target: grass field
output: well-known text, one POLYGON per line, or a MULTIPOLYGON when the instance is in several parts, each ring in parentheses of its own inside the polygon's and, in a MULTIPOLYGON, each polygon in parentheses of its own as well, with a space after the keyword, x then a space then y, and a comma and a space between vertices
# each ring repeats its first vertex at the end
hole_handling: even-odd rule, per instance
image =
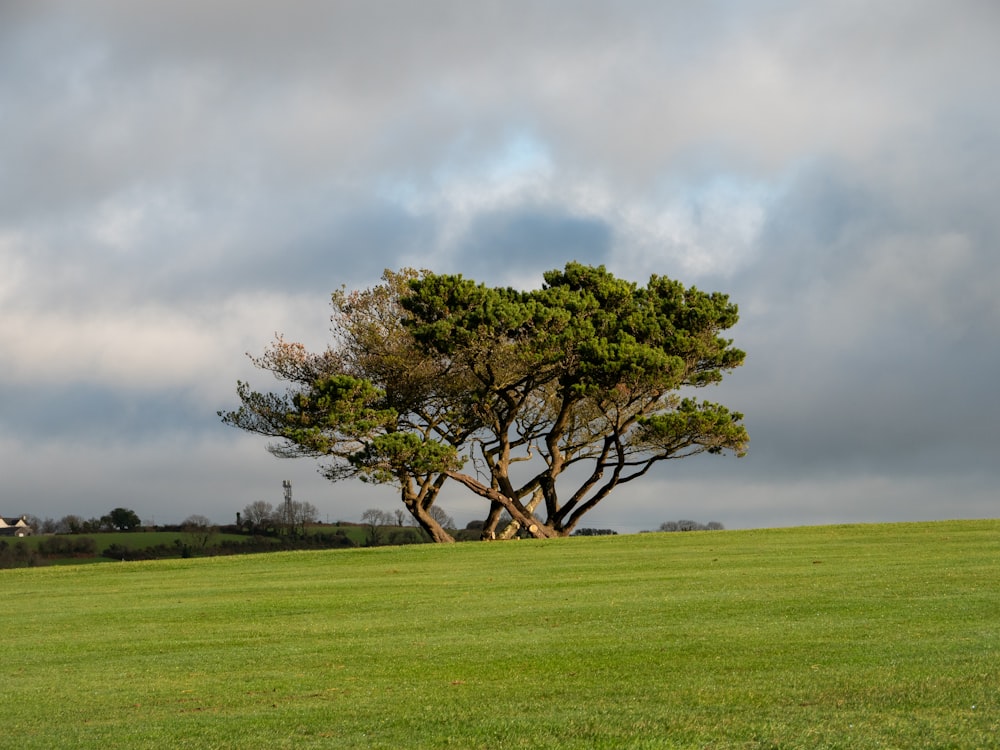
POLYGON ((7 748, 703 748, 990 748, 1000 742, 1000 520, 638 535, 487 544, 427 545, 0 571, 5 600, 0 628, 3 650, 0 706, 5 707, 0 747, 7 748))

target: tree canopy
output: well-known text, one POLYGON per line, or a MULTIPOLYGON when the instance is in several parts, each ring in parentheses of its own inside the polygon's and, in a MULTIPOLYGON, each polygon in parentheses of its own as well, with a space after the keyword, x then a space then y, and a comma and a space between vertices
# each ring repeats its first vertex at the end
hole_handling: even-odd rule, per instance
POLYGON ((615 277, 604 269, 572 263, 544 274, 542 288, 529 291, 488 287, 460 276, 411 271, 385 272, 381 284, 367 290, 333 293, 333 342, 324 352, 312 353, 280 337, 254 363, 288 385, 284 393, 258 392, 238 382, 239 409, 219 413, 226 424, 276 439, 269 450, 282 457, 308 456, 323 459, 323 473, 333 481, 350 477, 397 486, 404 506, 435 541, 452 541, 430 511, 448 480, 464 486, 489 505, 483 538, 509 537, 519 530, 540 538, 569 535, 583 516, 619 486, 644 476, 656 462, 704 453, 745 453, 748 437, 740 413, 691 396, 692 390, 720 382, 723 374, 742 364, 745 354, 720 335, 738 321, 738 309, 723 293, 707 293, 655 274, 644 287, 615 277))
POLYGON ((137 528, 141 525, 141 521, 139 517, 133 510, 126 508, 116 507, 107 515, 108 524, 118 530, 123 531, 129 531, 137 528))

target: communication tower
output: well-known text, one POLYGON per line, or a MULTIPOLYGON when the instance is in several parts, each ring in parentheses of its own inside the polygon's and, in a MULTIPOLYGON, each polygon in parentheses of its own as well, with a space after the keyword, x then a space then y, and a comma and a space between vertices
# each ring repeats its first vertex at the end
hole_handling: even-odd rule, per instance
POLYGON ((284 480, 282 484, 284 491, 284 517, 286 522, 290 522, 291 518, 292 500, 292 485, 290 480, 284 480))

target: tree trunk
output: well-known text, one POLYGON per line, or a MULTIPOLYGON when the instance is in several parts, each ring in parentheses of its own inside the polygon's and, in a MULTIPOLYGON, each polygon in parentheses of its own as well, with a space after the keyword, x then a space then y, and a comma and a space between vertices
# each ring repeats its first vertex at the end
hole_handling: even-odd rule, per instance
POLYGON ((491 541, 497 539, 496 527, 503 510, 503 506, 495 501, 491 501, 490 510, 481 532, 480 540, 485 541, 491 541))
POLYGON ((454 543, 455 539, 442 527, 433 519, 429 519, 430 523, 428 524, 421 523, 422 528, 430 535, 433 542, 438 543, 454 543))
POLYGON ((514 537, 521 528, 521 523, 512 519, 499 534, 494 534, 493 539, 508 540, 514 537))
MULTIPOLYGON (((508 540, 514 537, 523 526, 519 520, 512 519, 502 531, 498 534, 494 533, 490 539, 508 540)), ((532 499, 525 506, 525 511, 530 514, 532 519, 537 519, 534 515, 534 510, 540 503, 543 498, 543 494, 540 488, 533 493, 532 499)), ((532 533, 535 538, 547 538, 551 535, 546 534, 542 535, 537 534, 532 531, 532 527, 543 525, 538 523, 528 526, 529 533, 532 533)))
POLYGON ((429 511, 447 477, 441 473, 433 482, 427 481, 422 482, 420 492, 414 492, 409 482, 409 477, 401 477, 401 498, 404 505, 420 526, 434 543, 455 543, 454 538, 430 515, 429 511))
POLYGON ((407 503, 407 507, 420 526, 430 537, 433 542, 438 543, 454 543, 455 539, 417 502, 407 503))

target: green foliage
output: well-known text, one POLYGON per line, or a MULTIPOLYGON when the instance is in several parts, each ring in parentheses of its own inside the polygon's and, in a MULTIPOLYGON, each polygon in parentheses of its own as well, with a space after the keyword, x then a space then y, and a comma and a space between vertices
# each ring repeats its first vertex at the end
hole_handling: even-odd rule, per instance
POLYGON ((128 531, 141 527, 141 521, 138 516, 133 510, 121 507, 117 507, 110 512, 108 516, 111 525, 116 529, 120 531, 128 531))
POLYGON ((359 451, 350 457, 351 465, 358 469, 361 478, 384 483, 396 481, 401 474, 411 473, 425 475, 443 472, 460 465, 454 447, 431 440, 422 439, 418 434, 404 432, 395 432, 375 436, 359 451))
POLYGON ((32 567, 38 564, 38 554, 36 549, 32 548, 25 539, 17 539, 11 543, 6 538, 0 538, 0 568, 32 567))
POLYGON ((577 538, 498 545, 417 546, 0 571, 2 590, 20 592, 4 613, 5 669, 0 688, 8 746, 23 750, 149 748, 542 748, 983 748, 995 746, 1000 692, 996 582, 1000 522, 982 521, 577 538), (543 565, 550 575, 504 576, 498 570, 537 571, 543 565))
POLYGON ((91 556, 96 553, 96 544, 93 538, 85 536, 69 535, 55 535, 51 536, 40 537, 36 548, 39 554, 45 557, 66 557, 91 556))
POLYGON ((682 399, 674 410, 640 418, 636 438, 636 443, 646 443, 652 448, 668 451, 672 456, 693 448, 719 454, 723 449, 737 447, 738 455, 744 455, 745 430, 741 424, 742 414, 730 411, 724 406, 707 402, 698 403, 692 399, 682 399))
POLYGON ((384 393, 367 381, 345 375, 333 375, 316 379, 309 390, 292 395, 293 410, 284 415, 289 428, 284 436, 293 443, 307 447, 318 455, 325 455, 334 451, 337 444, 346 441, 359 440, 392 427, 397 417, 395 410, 373 408, 384 398, 384 393))
POLYGON ((479 424, 470 427, 466 444, 474 444, 489 475, 489 483, 450 471, 449 476, 507 511, 517 523, 537 536, 565 535, 618 485, 643 476, 655 462, 702 453, 745 452, 748 438, 740 414, 719 405, 677 397, 674 392, 720 382, 723 372, 741 365, 745 355, 718 333, 735 324, 739 315, 725 294, 707 294, 655 275, 645 288, 614 277, 604 269, 569 263, 564 270, 547 272, 543 289, 524 293, 476 285, 460 276, 427 275, 410 281, 410 293, 399 300, 409 315, 404 322, 418 344, 447 364, 449 376, 465 380, 467 400, 475 404, 479 424), (591 466, 582 483, 573 485, 567 498, 557 488, 571 465, 591 466), (544 462, 540 469, 518 475, 515 466, 534 457, 544 462), (527 507, 540 494, 544 502, 544 520, 527 507))
POLYGON ((509 514, 511 526, 500 536, 511 536, 518 530, 539 537, 568 536, 584 516, 621 484, 640 478, 659 461, 705 453, 745 453, 748 437, 740 414, 720 405, 681 396, 679 391, 719 383, 724 373, 742 364, 745 355, 720 334, 738 321, 738 311, 725 294, 707 293, 654 274, 645 287, 615 277, 604 268, 573 263, 545 274, 542 288, 530 291, 488 287, 459 276, 409 271, 384 273, 383 284, 362 292, 334 293, 334 346, 320 355, 280 339, 256 363, 290 385, 286 394, 259 393, 239 382, 240 409, 219 414, 228 424, 280 440, 271 450, 284 457, 308 456, 326 459, 325 474, 334 480, 352 477, 398 486, 405 506, 435 541, 452 541, 430 512, 445 481, 456 481, 489 503, 483 537, 494 537, 501 509, 509 514))
POLYGON ((17 541, 15 546, 0 539, 0 567, 22 567, 28 565, 56 565, 113 560, 149 560, 180 557, 185 547, 189 555, 224 555, 269 552, 285 549, 325 549, 357 546, 364 539, 359 529, 347 528, 313 527, 298 535, 268 536, 248 536, 243 534, 223 533, 199 523, 193 535, 191 527, 178 531, 153 531, 96 533, 84 536, 68 535, 36 536, 17 541))

